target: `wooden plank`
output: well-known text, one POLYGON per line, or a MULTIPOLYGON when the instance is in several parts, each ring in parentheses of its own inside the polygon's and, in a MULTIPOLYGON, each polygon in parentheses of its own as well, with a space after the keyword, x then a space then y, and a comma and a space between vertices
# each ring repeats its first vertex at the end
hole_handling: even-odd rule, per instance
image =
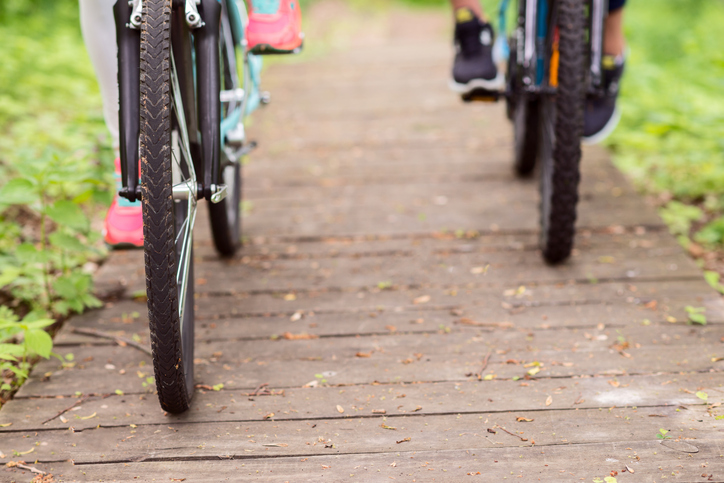
MULTIPOLYGON (((196 325, 196 341, 269 339, 276 334, 311 332, 321 337, 388 334, 393 329, 399 333, 426 333, 438 331, 442 325, 453 332, 464 330, 488 330, 510 328, 529 330, 553 330, 557 328, 592 329, 602 325, 609 328, 619 328, 644 323, 647 319, 652 326, 663 325, 658 330, 665 330, 672 325, 666 318, 667 314, 641 306, 596 304, 579 306, 548 306, 509 310, 500 306, 487 308, 477 307, 450 310, 440 309, 416 313, 373 310, 369 312, 327 313, 313 313, 302 311, 291 315, 227 317, 216 320, 200 319, 196 325)), ((148 326, 145 302, 121 301, 102 311, 92 311, 68 321, 68 326, 55 337, 56 346, 70 346, 82 344, 111 345, 115 343, 102 338, 71 332, 73 328, 100 330, 115 335, 133 339, 149 345, 148 326)), ((711 327, 724 321, 720 319, 712 319, 711 314, 708 322, 711 327)), ((686 312, 680 308, 675 314, 684 317, 686 312)))
POLYGON ((680 321, 684 305, 704 306, 712 320, 720 320, 724 304, 720 296, 702 279, 641 281, 634 284, 616 281, 605 283, 589 284, 559 283, 551 285, 541 284, 527 287, 524 293, 518 295, 519 285, 470 285, 446 287, 424 286, 402 290, 381 290, 377 287, 342 290, 321 289, 308 291, 296 290, 290 298, 286 292, 270 292, 262 291, 215 297, 202 294, 197 298, 197 317, 204 319, 234 316, 286 314, 290 316, 299 311, 319 313, 337 313, 387 311, 417 313, 432 310, 477 307, 501 307, 514 310, 537 306, 596 305, 603 303, 641 305, 656 301, 656 309, 665 313, 672 312, 680 321))
POLYGON ((591 481, 611 475, 612 470, 618 472, 617 481, 632 481, 650 483, 665 481, 662 476, 680 481, 706 481, 710 474, 713 481, 719 481, 724 470, 720 455, 724 442, 717 440, 696 442, 697 453, 686 453, 670 449, 656 440, 625 442, 551 446, 542 449, 537 447, 469 448, 458 450, 441 449, 412 452, 399 447, 392 451, 367 454, 324 455, 304 457, 294 456, 274 458, 247 457, 230 460, 217 458, 148 462, 110 463, 73 466, 69 463, 40 464, 36 466, 68 479, 97 480, 144 478, 160 481, 174 478, 197 482, 217 482, 221 480, 258 479, 272 483, 334 481, 430 481, 455 483, 468 480, 489 481, 517 480, 556 483, 563 481, 591 481), (622 471, 627 466, 634 470, 634 475, 622 471))
MULTIPOLYGON (((374 382, 395 383, 404 382, 465 381, 478 371, 487 353, 493 352, 484 375, 505 379, 524 377, 528 370, 523 364, 538 363, 542 369, 537 377, 567 378, 579 376, 666 373, 718 370, 723 368, 721 339, 722 329, 722 325, 705 328, 671 327, 663 333, 656 327, 641 327, 590 334, 578 330, 540 331, 531 336, 527 331, 415 334, 363 337, 337 337, 307 340, 219 341, 196 346, 196 381, 210 386, 222 383, 229 388, 254 388, 265 382, 277 387, 296 387, 308 384, 326 383, 338 385, 361 384, 374 382), (613 338, 620 335, 632 346, 620 354, 613 338)), ((118 389, 126 393, 144 392, 145 378, 152 375, 149 356, 129 347, 88 346, 84 347, 59 348, 60 355, 72 352, 78 362, 76 369, 59 369, 58 361, 42 361, 18 394, 22 397, 68 395, 76 393, 112 393, 118 389)))
POLYGON ((540 263, 540 254, 536 252, 450 253, 429 254, 415 250, 389 256, 311 260, 296 260, 292 259, 256 261, 248 260, 210 260, 196 267, 196 277, 203 282, 196 291, 218 294, 254 291, 260 289, 280 292, 301 289, 311 290, 338 287, 347 288, 403 285, 401 286, 436 284, 449 286, 473 283, 497 284, 564 283, 570 280, 630 280, 633 284, 640 278, 647 280, 672 277, 699 277, 702 271, 678 246, 665 249, 630 248, 626 250, 582 250, 566 264, 552 267, 540 263), (666 263, 662 263, 661 257, 666 257, 666 263))
POLYGON ((702 404, 694 393, 698 390, 708 391, 714 399, 724 381, 721 373, 688 373, 681 375, 649 375, 581 378, 564 381, 553 379, 466 381, 413 384, 388 384, 339 387, 288 388, 283 391, 274 387, 268 387, 273 396, 250 396, 254 391, 225 388, 219 391, 199 389, 194 396, 194 410, 184 415, 166 415, 159 409, 156 395, 112 395, 108 397, 15 399, 7 402, 0 414, 0 423, 13 422, 11 426, 0 428, 0 432, 41 431, 73 427, 77 430, 93 429, 100 425, 105 428, 130 425, 163 425, 178 422, 190 423, 264 421, 268 414, 275 413, 274 420, 305 420, 374 417, 382 412, 390 419, 404 415, 486 414, 528 411, 536 415, 549 394, 553 399, 545 410, 595 409, 625 406, 643 408, 702 404), (52 418, 67 408, 66 423, 58 417, 52 418), (80 419, 92 414, 97 415, 89 419, 80 419), (345 410, 339 414, 337 404, 345 410))
MULTIPOLYGON (((359 258, 395 256, 432 256, 449 254, 488 254, 492 252, 506 253, 538 250, 537 234, 492 234, 458 239, 453 232, 395 238, 383 237, 361 237, 320 239, 314 243, 302 240, 278 241, 263 238, 255 240, 244 247, 230 264, 251 264, 279 260, 316 260, 322 258, 359 258)), ((618 227, 623 233, 598 233, 594 237, 589 231, 577 237, 574 260, 594 258, 594 254, 602 250, 609 257, 611 252, 632 249, 639 249, 652 256, 659 256, 668 250, 676 252, 678 245, 669 235, 655 231, 649 233, 643 228, 637 228, 639 234, 629 233, 618 227)), ((138 250, 115 250, 95 275, 95 288, 98 295, 105 298, 112 296, 130 296, 145 289, 142 252, 138 250)), ((195 253, 196 264, 204 262, 221 263, 208 236, 196 242, 195 253)), ((199 217, 199 232, 203 233, 207 223, 206 212, 202 207, 199 217)), ((198 291, 204 291, 209 288, 199 284, 198 291)))
POLYGON ((705 443, 721 441, 720 435, 710 430, 714 421, 702 404, 677 411, 675 407, 594 409, 586 410, 574 409, 521 414, 515 413, 443 415, 358 418, 306 421, 276 421, 191 424, 179 421, 172 425, 130 426, 71 432, 67 430, 54 430, 37 433, 7 433, 3 435, 3 445, 10 454, 34 448, 34 458, 41 462, 73 460, 77 464, 201 458, 269 457, 291 455, 306 457, 320 455, 375 453, 401 451, 427 451, 439 448, 463 450, 471 448, 532 447, 541 452, 558 445, 584 445, 618 442, 624 434, 627 442, 653 441, 663 425, 682 443, 692 450, 705 443), (519 416, 532 420, 527 422, 515 421, 519 416), (514 434, 503 432, 500 427, 514 434))

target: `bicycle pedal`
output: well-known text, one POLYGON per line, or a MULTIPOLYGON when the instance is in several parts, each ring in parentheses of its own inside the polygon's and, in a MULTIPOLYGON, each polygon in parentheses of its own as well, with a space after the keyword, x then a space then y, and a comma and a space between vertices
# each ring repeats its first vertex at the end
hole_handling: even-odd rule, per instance
POLYGON ((258 144, 256 141, 249 141, 248 143, 236 144, 228 143, 224 150, 225 153, 231 162, 236 162, 243 157, 247 155, 252 151, 257 148, 258 144))
POLYGON ((478 88, 474 89, 461 95, 462 100, 465 102, 497 102, 500 98, 502 94, 500 91, 494 91, 478 88))
POLYGON ((241 146, 246 138, 244 126, 240 121, 234 129, 229 130, 226 134, 227 143, 233 145, 237 146, 241 146))

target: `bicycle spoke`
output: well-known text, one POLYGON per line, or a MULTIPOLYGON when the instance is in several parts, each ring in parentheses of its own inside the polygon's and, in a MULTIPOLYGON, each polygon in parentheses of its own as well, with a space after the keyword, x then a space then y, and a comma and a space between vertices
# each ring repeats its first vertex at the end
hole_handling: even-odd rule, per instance
POLYGON ((193 241, 193 228, 195 223, 197 203, 196 180, 196 174, 190 153, 190 145, 184 111, 183 101, 178 80, 178 75, 173 55, 171 55, 172 71, 171 79, 172 89, 172 106, 178 125, 174 138, 174 149, 172 149, 172 165, 174 186, 185 184, 189 192, 185 212, 186 216, 181 226, 177 227, 175 242, 177 257, 176 281, 179 292, 178 309, 181 329, 183 333, 184 316, 188 284, 189 271, 193 241))

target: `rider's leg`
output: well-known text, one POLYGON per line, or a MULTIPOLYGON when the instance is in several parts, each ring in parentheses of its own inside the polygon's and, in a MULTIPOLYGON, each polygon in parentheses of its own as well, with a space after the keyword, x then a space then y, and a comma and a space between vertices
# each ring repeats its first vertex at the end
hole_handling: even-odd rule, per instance
MULTIPOLYGON (((119 134, 116 30, 113 9, 116 0, 80 0, 80 8, 81 28, 88 52, 98 79, 103 102, 103 110, 106 124, 111 134, 114 149, 117 154, 119 134)), ((116 194, 104 222, 104 238, 110 245, 126 245, 143 246, 143 227, 141 206, 139 202, 130 203, 116 194)), ((115 165, 116 191, 121 187, 120 161, 116 159, 115 165)))
POLYGON ((610 0, 609 5, 610 10, 604 28, 604 40, 602 69, 604 96, 595 98, 589 97, 586 102, 586 109, 584 115, 583 141, 589 144, 600 142, 613 132, 620 119, 620 113, 616 105, 619 90, 619 86, 624 70, 624 62, 625 40, 623 30, 623 13, 625 0, 610 0))
POLYGON ((504 85, 504 78, 498 71, 492 56, 494 33, 491 25, 484 21, 482 9, 478 0, 451 0, 455 18, 455 28, 454 39, 456 50, 450 85, 451 90, 461 93, 469 92, 476 88, 480 88, 488 90, 500 90, 504 85))
POLYGON ((248 49, 255 53, 289 53, 298 51, 302 46, 303 36, 301 29, 301 12, 298 0, 252 0, 246 4, 250 7, 247 35, 248 49))
POLYGON ((103 102, 103 111, 106 124, 111 134, 114 148, 118 146, 119 127, 118 104, 117 57, 116 32, 113 10, 116 0, 79 0, 81 29, 88 53, 94 68, 99 84, 103 102))
POLYGON ((618 56, 623 55, 625 46, 625 39, 623 31, 623 10, 622 6, 615 10, 610 11, 605 23, 604 32, 604 53, 610 55, 618 56))

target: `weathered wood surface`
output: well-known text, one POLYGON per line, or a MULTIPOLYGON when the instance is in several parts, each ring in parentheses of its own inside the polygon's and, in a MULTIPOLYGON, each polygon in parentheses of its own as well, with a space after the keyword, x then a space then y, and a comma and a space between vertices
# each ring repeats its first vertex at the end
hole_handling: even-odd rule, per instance
MULTIPOLYGON (((115 252, 96 276, 98 293, 107 301, 105 308, 71 318, 56 337, 56 352, 74 355, 74 367, 61 368, 57 360, 42 361, 15 398, 0 410, 0 462, 23 460, 63 481, 328 481, 504 481, 591 481, 617 473, 618 482, 724 481, 722 403, 724 395, 724 303, 662 224, 649 202, 635 193, 600 148, 585 149, 578 235, 572 260, 554 268, 542 263, 537 247, 537 183, 513 178, 511 167, 511 132, 501 105, 465 105, 444 89, 451 57, 446 13, 391 9, 386 16, 350 11, 340 3, 318 3, 309 14, 311 33, 337 41, 338 47, 312 51, 305 60, 275 63, 264 74, 274 99, 249 128, 261 146, 245 169, 245 196, 252 206, 244 221, 248 243, 234 260, 218 260, 211 244, 204 209, 196 231, 197 392, 190 412, 172 417, 161 412, 152 386, 150 357, 136 348, 73 330, 94 329, 149 346, 141 251, 115 252), (707 326, 688 325, 686 307, 706 307, 707 326)), ((0 481, 30 481, 30 472, 2 467, 0 481)))

